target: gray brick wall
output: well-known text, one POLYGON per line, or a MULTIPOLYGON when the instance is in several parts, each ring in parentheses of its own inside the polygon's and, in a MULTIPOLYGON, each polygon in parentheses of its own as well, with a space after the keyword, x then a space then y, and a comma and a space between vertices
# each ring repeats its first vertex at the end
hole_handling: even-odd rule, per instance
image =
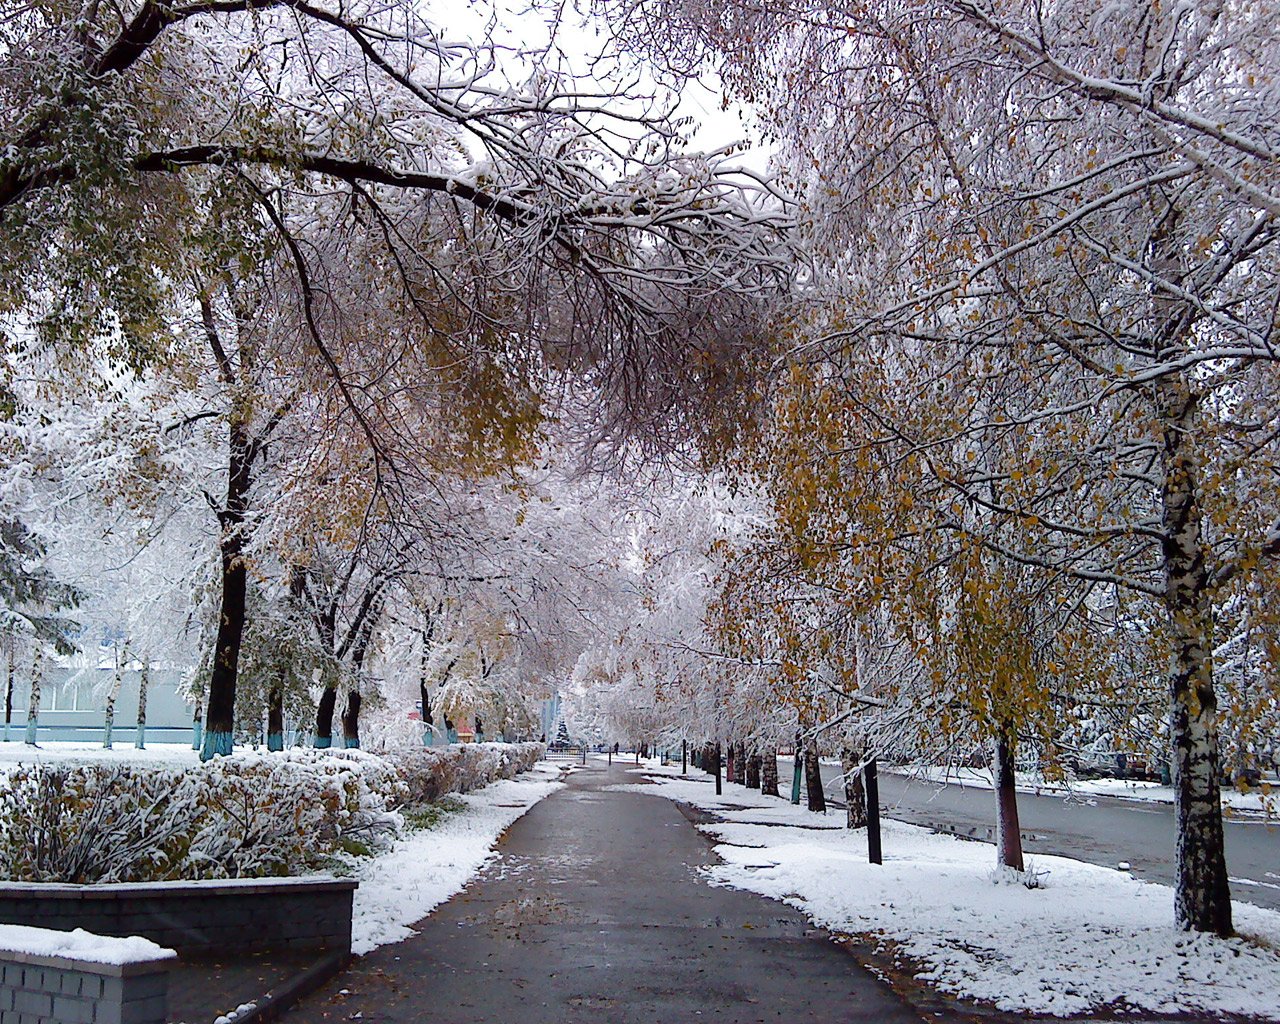
POLYGON ((331 879, 291 879, 119 885, 84 886, 26 883, 0 883, 0 923, 19 924, 62 930, 81 928, 94 934, 114 936, 139 935, 184 954, 263 952, 278 949, 317 950, 346 952, 350 951, 352 903, 356 882, 331 879))
POLYGON ((0 1024, 165 1024, 169 961, 120 965, 99 964, 59 957, 32 956, 0 951, 0 1024))

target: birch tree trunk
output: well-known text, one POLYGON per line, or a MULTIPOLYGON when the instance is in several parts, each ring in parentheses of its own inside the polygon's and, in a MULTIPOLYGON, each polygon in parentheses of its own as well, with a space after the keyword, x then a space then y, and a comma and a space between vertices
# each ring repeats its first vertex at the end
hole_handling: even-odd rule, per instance
POLYGON ((201 750, 203 739, 203 702, 197 699, 193 711, 193 717, 192 726, 193 730, 192 739, 192 750, 201 750))
POLYGON ((43 658, 40 650, 37 646, 33 659, 29 703, 25 734, 25 742, 30 745, 36 745, 38 734, 38 719, 41 696, 41 688, 43 669, 43 658))
POLYGON ((866 795, 861 768, 862 753, 846 745, 842 750, 841 757, 847 812, 847 828, 852 829, 867 826, 867 812, 866 795))
POLYGON ((103 749, 113 749, 113 733, 115 706, 123 683, 123 676, 128 657, 127 644, 122 652, 118 648, 115 653, 115 670, 112 685, 108 693, 105 711, 103 749))
POLYGON ((142 658, 139 679, 139 691, 136 724, 135 747, 139 749, 145 749, 145 736, 148 692, 149 686, 149 659, 142 658))
POLYGON ((994 764, 995 786, 997 805, 997 851, 1000 864, 1022 873, 1024 866, 1017 802, 1014 754, 1016 740, 1009 729, 1001 729, 996 735, 994 764))
POLYGON ((1164 425, 1162 511, 1165 602, 1172 644, 1168 682, 1171 705, 1171 738, 1177 848, 1175 910, 1177 924, 1185 929, 1231 935, 1233 926, 1224 844, 1219 777, 1217 710, 1212 671, 1213 628, 1202 534, 1202 516, 1199 503, 1200 474, 1191 425, 1197 411, 1195 398, 1184 381, 1175 378, 1157 385, 1164 425))

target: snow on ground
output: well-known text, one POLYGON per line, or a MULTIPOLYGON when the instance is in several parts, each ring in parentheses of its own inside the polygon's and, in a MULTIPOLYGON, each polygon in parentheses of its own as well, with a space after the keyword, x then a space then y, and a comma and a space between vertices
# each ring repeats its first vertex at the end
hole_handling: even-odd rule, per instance
POLYGON ((107 964, 121 964, 171 959, 177 956, 175 952, 145 938, 134 936, 121 938, 101 936, 79 929, 68 932, 20 925, 0 924, 0 951, 64 958, 107 964))
POLYGON ((19 765, 29 766, 41 764, 78 763, 149 765, 160 767, 188 767, 199 762, 199 753, 188 743, 148 743, 145 749, 139 750, 131 742, 115 744, 112 749, 104 749, 100 741, 43 741, 36 747, 17 740, 0 744, 0 774, 19 765))
POLYGON ((729 783, 716 798, 711 780, 696 772, 681 780, 678 767, 662 768, 650 763, 632 772, 652 781, 610 788, 663 796, 713 812, 724 820, 699 827, 719 841, 715 850, 724 862, 706 870, 710 881, 776 898, 795 906, 824 928, 871 937, 887 950, 918 965, 918 977, 949 993, 988 1002, 1005 1011, 1071 1015, 1109 1007, 1160 1013, 1239 1013, 1280 1020, 1280 914, 1240 902, 1233 906, 1240 939, 1185 934, 1173 926, 1173 890, 1115 871, 1060 857, 1036 857, 1029 865, 1044 887, 1032 890, 995 872, 993 846, 940 835, 897 821, 883 821, 884 865, 867 864, 866 831, 843 829, 843 812, 822 815, 729 783))
POLYGON ((360 863, 355 876, 359 882, 353 909, 353 953, 364 954, 382 945, 403 940, 415 934, 410 926, 464 887, 495 855, 492 848, 502 833, 538 801, 563 786, 559 766, 543 760, 530 771, 512 780, 495 782, 474 793, 450 798, 464 804, 461 810, 446 814, 434 827, 400 838, 389 852, 360 863))

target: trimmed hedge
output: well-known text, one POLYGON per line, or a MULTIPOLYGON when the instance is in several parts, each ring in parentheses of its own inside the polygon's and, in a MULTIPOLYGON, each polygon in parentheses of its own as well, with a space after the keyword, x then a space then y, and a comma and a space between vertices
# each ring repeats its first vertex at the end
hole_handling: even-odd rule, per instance
POLYGON ((384 850, 404 828, 400 807, 430 801, 452 792, 465 792, 529 769, 543 754, 542 744, 484 745, 395 751, 381 756, 357 750, 293 750, 277 754, 243 753, 182 769, 92 764, 21 767, 11 771, 0 795, 0 876, 6 880, 81 883, 278 876, 301 874, 331 865, 334 857, 384 850))

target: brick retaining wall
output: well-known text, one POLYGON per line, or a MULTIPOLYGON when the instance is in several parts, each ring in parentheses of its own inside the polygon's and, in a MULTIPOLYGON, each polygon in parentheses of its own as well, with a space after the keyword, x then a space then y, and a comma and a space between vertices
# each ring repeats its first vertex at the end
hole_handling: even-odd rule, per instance
POLYGON ((354 881, 321 877, 84 885, 52 883, 0 883, 0 922, 69 931, 80 928, 100 936, 141 936, 177 951, 180 955, 263 952, 273 950, 303 950, 350 951, 354 881))
POLYGON ((107 964, 66 957, 37 955, 0 950, 0 1024, 165 1024, 169 959, 118 964, 107 964))

